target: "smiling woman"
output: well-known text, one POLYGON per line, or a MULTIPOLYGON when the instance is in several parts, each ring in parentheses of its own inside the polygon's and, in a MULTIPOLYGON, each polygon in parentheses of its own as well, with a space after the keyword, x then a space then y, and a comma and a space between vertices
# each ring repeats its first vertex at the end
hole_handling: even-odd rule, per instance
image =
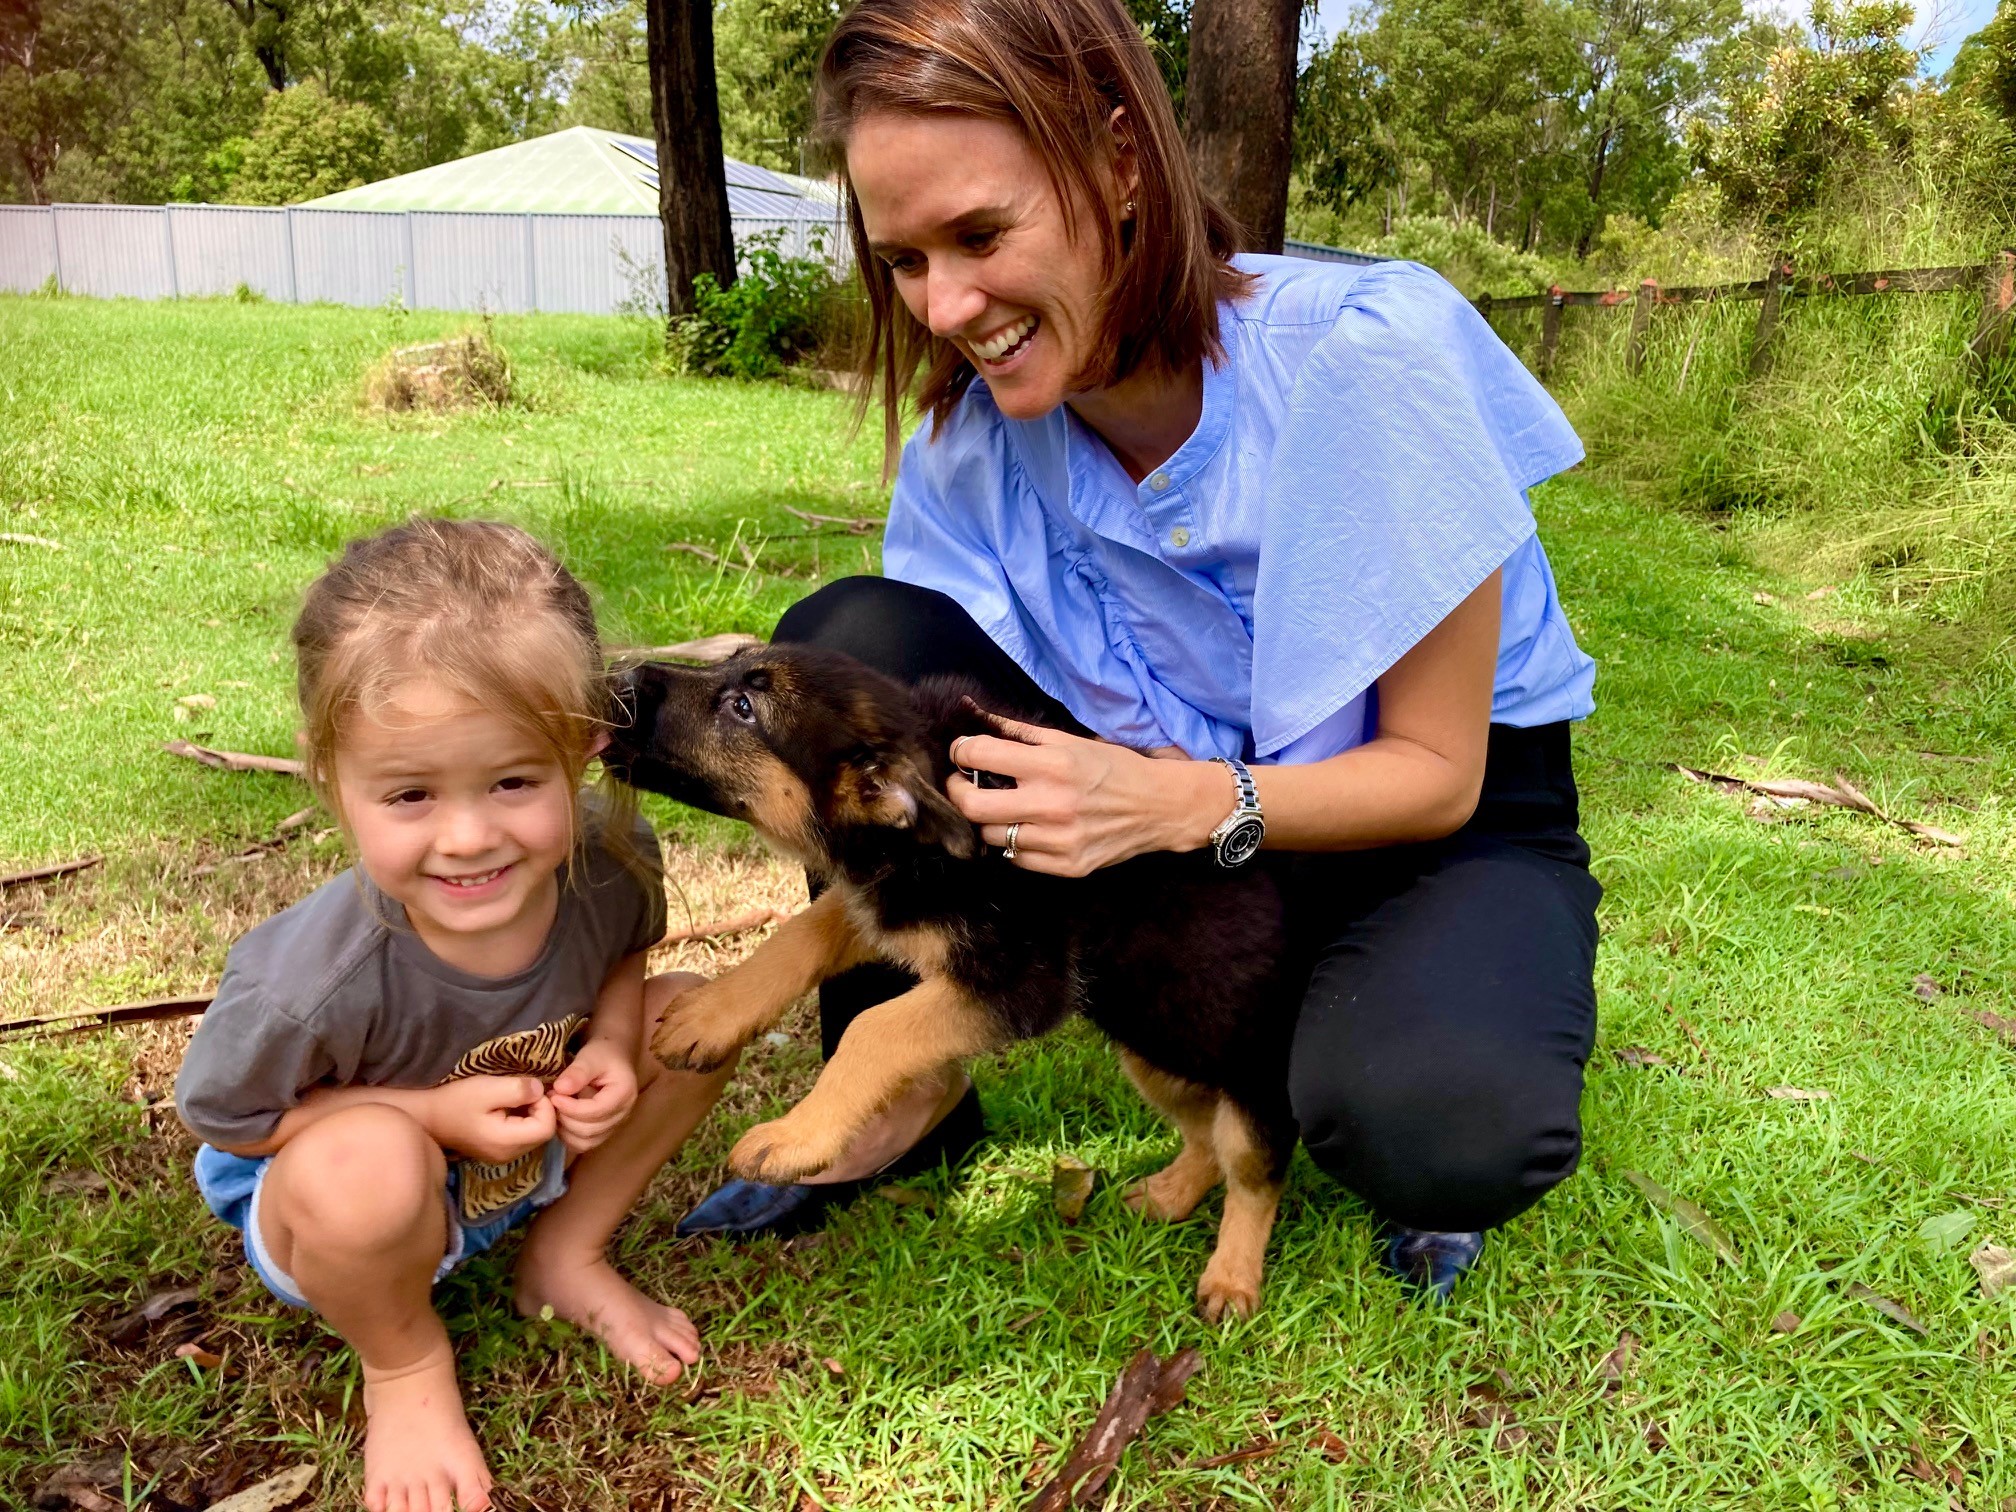
MULTIPOLYGON (((900 680, 960 674, 1043 722, 964 740, 955 764, 1013 782, 950 781, 947 795, 1007 866, 1074 877, 1151 852, 1208 852, 1196 864, 1275 869, 1290 907, 1300 1008, 1289 1087, 1302 1139, 1319 1164, 1388 1221, 1384 1260, 1402 1278, 1443 1296, 1480 1252, 1483 1232, 1528 1208, 1577 1165, 1582 1070, 1594 1033, 1595 884, 1579 829, 1567 726, 1590 712, 1593 671, 1563 616, 1525 491, 1580 459, 1580 445, 1557 408, 1456 291, 1425 267, 1320 264, 1238 253, 1238 230, 1198 187, 1155 63, 1120 0, 859 0, 836 27, 820 66, 817 126, 840 164, 873 327, 867 353, 895 475, 881 578, 831 583, 785 613, 774 637, 846 651, 900 680), (899 445, 911 402, 925 423, 899 445)), ((748 1233, 798 1225, 895 1159, 926 1163, 969 1144, 978 1113, 959 1078, 918 1084, 817 1181, 786 1188, 736 1182, 695 1209, 684 1230, 748 1233)), ((903 984, 864 967, 821 992, 829 1055, 856 1014, 903 984)), ((1158 1104, 1179 1121, 1209 1101, 1204 1088, 1159 1087, 1158 1104)))

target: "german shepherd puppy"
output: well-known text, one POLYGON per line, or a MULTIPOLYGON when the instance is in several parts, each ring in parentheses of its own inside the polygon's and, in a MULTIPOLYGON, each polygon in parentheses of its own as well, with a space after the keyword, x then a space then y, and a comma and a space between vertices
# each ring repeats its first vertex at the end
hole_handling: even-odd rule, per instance
POLYGON ((730 1167, 746 1177, 786 1183, 827 1168, 879 1110, 913 1079, 1048 1031, 1079 1011, 1119 1044, 1123 1066, 1143 1096, 1182 1131, 1182 1153, 1127 1197, 1147 1217, 1180 1221, 1223 1179, 1229 1187, 1217 1244, 1196 1289, 1206 1319, 1256 1308, 1268 1238, 1297 1130, 1287 1099, 1287 1062, 1296 1004, 1284 987, 1282 900, 1268 871, 1221 872, 1205 853, 1145 855, 1074 880, 1021 870, 985 848, 943 792, 956 737, 998 731, 968 685, 946 678, 909 690, 845 655, 802 646, 768 646, 704 669, 645 663, 622 675, 606 767, 622 781, 750 824, 824 883, 815 902, 777 927, 741 966, 679 998, 655 1034, 652 1051, 672 1068, 718 1067, 822 980, 869 960, 896 962, 916 974, 919 985, 855 1018, 811 1092, 783 1118, 751 1128, 730 1153, 730 1167))

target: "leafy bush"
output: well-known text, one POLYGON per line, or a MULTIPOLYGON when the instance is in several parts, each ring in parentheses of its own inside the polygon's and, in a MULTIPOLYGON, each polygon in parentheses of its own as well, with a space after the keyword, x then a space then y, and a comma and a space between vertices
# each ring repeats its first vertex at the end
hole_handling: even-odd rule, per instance
POLYGON ((762 233, 743 241, 743 268, 734 283, 722 289, 710 273, 698 275, 693 286, 695 311, 673 323, 670 339, 674 364, 689 373, 750 379, 770 377, 818 352, 836 305, 836 281, 829 266, 820 258, 786 256, 779 248, 781 233, 762 233))
POLYGON ((1476 221, 1456 222, 1438 217, 1417 216, 1397 219, 1390 232, 1362 250, 1376 256, 1413 261, 1432 267, 1471 298, 1487 292, 1499 298, 1540 293, 1558 279, 1565 285, 1581 286, 1576 278, 1563 275, 1553 262, 1534 254, 1525 253, 1493 239, 1476 221))

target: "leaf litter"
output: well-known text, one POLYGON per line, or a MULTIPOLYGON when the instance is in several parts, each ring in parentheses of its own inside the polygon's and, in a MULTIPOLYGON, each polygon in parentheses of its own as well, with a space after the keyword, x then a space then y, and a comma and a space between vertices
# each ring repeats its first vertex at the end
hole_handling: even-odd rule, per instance
POLYGON ((2002 1292, 2016 1286, 2016 1253, 1990 1240, 1986 1240, 1967 1256, 1969 1263, 1978 1275, 1982 1297, 1992 1300, 2002 1292))
POLYGON ((1671 768, 1693 782, 1709 785, 1725 791, 1750 793, 1766 801, 1771 808, 1790 809, 1815 804, 1862 813, 1940 846, 1959 847, 1967 843, 1963 836, 1922 822, 1900 819, 1882 809, 1838 772, 1834 784, 1798 779, 1753 780, 1676 763, 1670 763, 1671 768))
POLYGON ((1727 1232, 1701 1207, 1689 1199, 1676 1194, 1642 1173, 1627 1169, 1622 1174, 1651 1202, 1677 1219, 1686 1234, 1721 1259, 1734 1266, 1741 1266, 1740 1254, 1727 1232))
POLYGON ((1068 1509, 1097 1507, 1105 1500, 1106 1488, 1128 1444, 1139 1434, 1148 1419, 1183 1402, 1189 1381, 1203 1365, 1200 1352, 1191 1346, 1163 1360, 1144 1347, 1129 1361, 1088 1431, 1030 1505, 1029 1512, 1064 1512, 1068 1509))

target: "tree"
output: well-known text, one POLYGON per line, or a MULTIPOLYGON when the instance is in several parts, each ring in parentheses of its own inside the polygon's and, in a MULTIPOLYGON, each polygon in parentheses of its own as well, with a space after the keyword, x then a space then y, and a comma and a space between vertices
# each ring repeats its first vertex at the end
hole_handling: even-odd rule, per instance
POLYGON ((1961 44, 1947 77, 1951 86, 1981 100, 2012 123, 2016 123, 2016 0, 2002 0, 1993 19, 1961 44))
POLYGON ((0 154, 8 176, 31 203, 48 203, 50 182, 65 154, 76 152, 105 137, 124 106, 131 42, 118 0, 27 0, 0 8, 0 154))
POLYGON ((712 10, 706 0, 646 0, 647 44, 670 316, 675 319, 693 311, 693 280, 703 272, 712 275, 718 287, 727 288, 736 274, 726 182, 713 45, 712 10))
POLYGON ((311 82, 267 95, 258 128, 246 143, 227 199, 235 204, 289 205, 365 184, 383 176, 389 148, 385 124, 371 105, 336 101, 317 83, 311 82))
POLYGON ((838 0, 720 0, 715 11, 716 67, 724 144, 730 156, 795 174, 805 170, 803 148, 810 130, 812 84, 821 52, 843 8, 838 0))
POLYGON ((1917 72, 1920 55, 1902 40, 1914 12, 1906 3, 1837 4, 1835 0, 1812 0, 1810 38, 1788 38, 1772 52, 1761 73, 1732 92, 1724 125, 1696 127, 1691 144, 1698 164, 1735 210, 1778 224, 1814 205, 1829 170, 1870 153, 1902 146, 1905 132, 1899 112, 1904 86, 1917 72))
POLYGON ((1185 86, 1186 136, 1204 188, 1227 209, 1244 230, 1249 247, 1279 253, 1283 243, 1292 147, 1300 0, 1195 0, 1191 12, 1188 73, 1185 86))
POLYGON ((1389 231, 1394 214, 1393 190, 1404 187, 1401 154, 1392 123, 1398 108, 1380 76, 1367 60, 1358 34, 1347 30, 1314 51, 1297 84, 1293 166, 1304 175, 1311 197, 1341 214, 1376 192, 1385 194, 1381 232, 1389 231))

